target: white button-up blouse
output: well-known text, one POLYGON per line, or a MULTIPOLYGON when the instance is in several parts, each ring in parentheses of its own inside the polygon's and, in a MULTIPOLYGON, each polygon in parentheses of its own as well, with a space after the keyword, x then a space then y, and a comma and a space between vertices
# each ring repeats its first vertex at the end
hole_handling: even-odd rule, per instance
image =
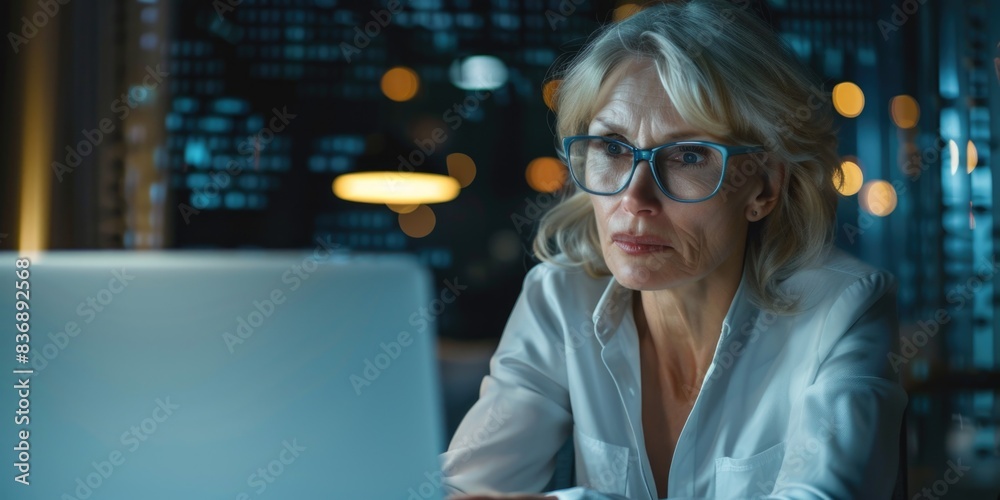
MULTIPOLYGON (((799 271, 781 284, 786 293, 799 300, 801 313, 780 316, 752 305, 744 275, 726 315, 715 353, 693 406, 679 436, 669 470, 668 498, 881 499, 890 497, 898 468, 898 436, 907 399, 888 355, 898 351, 894 281, 890 274, 870 267, 838 250, 832 250, 820 266, 799 271)), ((550 493, 562 499, 653 499, 657 494, 643 436, 638 338, 632 307, 633 293, 611 278, 593 279, 582 270, 544 263, 530 269, 482 384, 480 398, 464 418, 442 458, 447 493, 540 492, 554 472, 554 456, 571 432, 574 441, 577 487, 550 493)))

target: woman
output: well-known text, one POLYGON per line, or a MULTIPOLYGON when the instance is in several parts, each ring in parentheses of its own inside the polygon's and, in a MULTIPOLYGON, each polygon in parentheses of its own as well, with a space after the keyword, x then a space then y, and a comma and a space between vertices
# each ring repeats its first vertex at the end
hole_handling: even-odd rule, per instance
POLYGON ((481 398, 465 417, 442 460, 446 486, 451 494, 541 491, 552 476, 556 451, 572 435, 578 488, 551 493, 559 498, 887 498, 897 472, 898 435, 907 398, 887 358, 897 345, 893 278, 831 247, 837 198, 832 179, 839 166, 835 135, 822 97, 766 26, 752 14, 722 0, 694 0, 653 6, 601 32, 564 72, 557 97, 558 133, 576 190, 541 221, 534 251, 544 261, 528 274, 481 389, 481 398))

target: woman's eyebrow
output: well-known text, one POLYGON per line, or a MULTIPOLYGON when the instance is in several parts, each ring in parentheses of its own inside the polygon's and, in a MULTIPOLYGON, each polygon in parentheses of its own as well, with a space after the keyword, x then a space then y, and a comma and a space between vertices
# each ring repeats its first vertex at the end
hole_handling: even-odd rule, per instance
POLYGON ((607 129, 615 131, 621 130, 623 127, 616 123, 612 121, 600 118, 601 117, 595 117, 591 122, 591 128, 595 125, 599 125, 607 129))

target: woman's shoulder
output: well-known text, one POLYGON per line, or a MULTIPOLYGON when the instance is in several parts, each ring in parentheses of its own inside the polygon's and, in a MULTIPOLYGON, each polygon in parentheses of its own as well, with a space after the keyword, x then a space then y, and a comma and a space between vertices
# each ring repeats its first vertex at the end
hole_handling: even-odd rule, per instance
POLYGON ((802 325, 802 338, 815 340, 816 359, 823 360, 828 358, 838 344, 845 349, 857 349, 859 357, 864 353, 888 353, 897 338, 895 328, 897 315, 895 295, 895 280, 890 273, 862 261, 838 249, 833 249, 819 263, 797 272, 783 284, 790 296, 799 300, 797 324, 802 325), (850 337, 847 344, 840 343, 850 337))
POLYGON ((888 272, 871 265, 833 246, 823 257, 813 264, 798 270, 781 284, 782 291, 794 298, 798 297, 803 301, 802 305, 806 307, 846 300, 857 302, 861 305, 875 301, 895 289, 895 278, 888 272))
POLYGON ((825 272, 838 275, 842 275, 846 278, 866 278, 875 275, 883 276, 888 279, 892 279, 892 275, 884 270, 873 266, 851 255, 845 251, 836 247, 832 247, 827 253, 821 262, 820 267, 825 272))

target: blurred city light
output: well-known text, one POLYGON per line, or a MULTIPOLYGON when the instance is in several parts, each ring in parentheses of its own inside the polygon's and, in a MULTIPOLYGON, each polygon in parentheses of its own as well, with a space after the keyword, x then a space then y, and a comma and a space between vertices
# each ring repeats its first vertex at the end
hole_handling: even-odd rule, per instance
POLYGON ((613 20, 617 22, 628 18, 642 10, 642 7, 634 0, 631 1, 627 0, 620 0, 615 8, 613 12, 613 20))
POLYGON ((499 59, 493 56, 479 55, 455 60, 452 64, 450 70, 450 80, 457 87, 464 90, 494 90, 504 85, 508 79, 508 70, 506 65, 499 59))
POLYGON ((881 217, 885 217, 892 213, 897 204, 897 197, 895 189, 889 182, 882 180, 875 180, 864 184, 859 197, 859 202, 862 209, 871 214, 881 217))
POLYGON ((421 238, 426 236, 432 232, 436 224, 436 217, 432 209, 425 205, 420 205, 414 210, 407 213, 400 214, 398 218, 399 225, 402 231, 409 236, 415 238, 421 238))
POLYGON ((860 167, 856 162, 849 160, 844 160, 841 165, 841 169, 843 172, 843 183, 841 183, 840 172, 834 172, 834 185, 843 196, 850 196, 856 194, 861 188, 863 184, 863 173, 860 167))
POLYGON ((540 157, 531 161, 527 167, 525 175, 528 183, 531 188, 539 192, 547 193, 556 191, 562 187, 566 180, 567 176, 567 172, 566 168, 559 159, 552 157, 540 157))
POLYGON ((556 111, 556 95, 558 88, 561 83, 561 80, 552 80, 544 84, 543 89, 543 101, 550 110, 556 111))
POLYGON ((900 95, 890 99, 890 114, 894 123, 900 128, 907 129, 916 127, 919 121, 920 113, 920 109, 918 104, 914 98, 908 95, 900 95))
POLYGON ((402 102, 412 99, 418 92, 420 83, 418 75, 413 69, 402 66, 398 66, 390 69, 384 74, 381 80, 381 89, 384 95, 393 101, 402 102))
POLYGON ((846 117, 851 118, 858 116, 862 111, 864 107, 864 94, 860 88, 852 82, 842 82, 833 87, 832 94, 833 103, 837 112, 846 117))
POLYGON ((972 173, 978 163, 978 153, 975 144, 970 139, 967 144, 967 173, 972 173))
POLYGON ((392 211, 401 214, 410 213, 417 209, 421 205, 417 204, 400 204, 386 203, 387 207, 392 211))
POLYGON ((476 176, 477 171, 475 161, 469 156, 462 153, 453 153, 446 156, 446 161, 449 175, 457 180, 462 188, 469 186, 476 176))

